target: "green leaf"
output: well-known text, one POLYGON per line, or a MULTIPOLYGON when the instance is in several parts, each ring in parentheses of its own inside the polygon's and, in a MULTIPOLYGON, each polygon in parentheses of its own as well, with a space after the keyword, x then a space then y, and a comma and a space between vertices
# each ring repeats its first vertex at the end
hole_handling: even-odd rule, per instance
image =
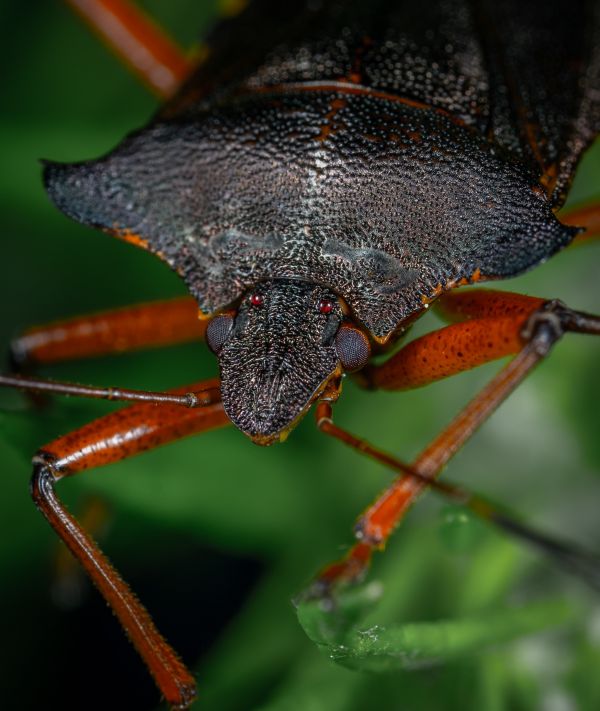
POLYGON ((338 596, 333 606, 330 601, 312 600, 301 603, 298 609, 298 618, 308 636, 334 661, 349 668, 381 672, 397 669, 409 669, 442 662, 457 656, 476 652, 483 648, 536 632, 572 620, 575 615, 573 607, 562 600, 541 602, 458 619, 385 626, 376 625, 366 628, 353 627, 351 621, 358 619, 361 609, 364 613, 382 594, 382 586, 374 582, 338 596))
POLYGON ((329 649, 342 644, 348 635, 352 633, 353 627, 382 596, 383 586, 376 581, 368 584, 349 588, 342 595, 332 599, 309 600, 300 602, 297 609, 298 618, 308 637, 320 647, 329 649))

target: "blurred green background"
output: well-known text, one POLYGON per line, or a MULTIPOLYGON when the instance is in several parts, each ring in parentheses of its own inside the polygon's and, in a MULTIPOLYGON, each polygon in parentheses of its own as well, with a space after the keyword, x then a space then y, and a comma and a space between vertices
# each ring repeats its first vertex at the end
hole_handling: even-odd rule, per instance
MULTIPOLYGON (((389 473, 318 435, 309 416, 285 444, 261 450, 233 428, 193 438, 65 483, 59 491, 77 512, 91 495, 101 495, 111 509, 101 544, 153 614, 159 627, 198 674, 201 710, 358 711, 364 708, 565 711, 600 708, 600 608, 598 596, 533 553, 429 494, 410 514, 383 556, 378 556, 369 579, 383 582, 383 598, 364 624, 393 624, 477 616, 492 623, 498 611, 539 601, 564 600, 571 612, 570 621, 537 634, 489 645, 484 649, 411 670, 377 675, 350 671, 333 663, 303 634, 290 601, 318 568, 347 549, 355 516, 392 479, 389 473)), ((58 0, 0 1, 2 96, 0 100, 1 301, 0 342, 4 344, 23 327, 65 316, 185 293, 180 280, 153 256, 68 221, 52 207, 41 189, 39 158, 69 161, 95 157, 113 147, 126 132, 145 123, 157 104, 58 0)), ((111 408, 107 404, 58 399, 44 412, 31 411, 17 394, 2 393, 0 455, 3 488, 0 503, 0 707, 28 709, 153 709, 159 702, 153 683, 94 590, 84 588, 78 605, 57 604, 56 539, 28 498, 29 458, 39 445, 111 408)), ((519 512, 532 524, 600 551, 600 444, 598 422, 600 341, 573 335, 566 339, 447 469, 450 476, 519 512)), ((348 383, 336 413, 339 423, 405 458, 413 457, 498 367, 494 365, 408 394, 369 394, 348 383)), ((194 381, 216 373, 216 361, 200 344, 47 369, 52 377, 99 384, 158 389, 194 381)), ((531 274, 506 282, 503 287, 563 300, 577 308, 599 311, 598 244, 566 251, 531 274)), ((143 3, 188 47, 213 18, 218 3, 205 0, 156 0, 143 3)), ((581 164, 571 201, 600 197, 600 144, 581 164)), ((421 332, 437 325, 431 314, 418 327, 421 332)))

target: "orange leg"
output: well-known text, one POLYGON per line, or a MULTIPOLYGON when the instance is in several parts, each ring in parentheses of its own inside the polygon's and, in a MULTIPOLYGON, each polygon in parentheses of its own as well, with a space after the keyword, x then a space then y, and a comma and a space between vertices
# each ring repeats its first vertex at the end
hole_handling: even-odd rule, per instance
MULTIPOLYGON (((101 418, 43 447, 33 459, 34 467, 31 489, 35 504, 86 571, 106 600, 149 669, 163 695, 173 708, 184 709, 192 703, 195 695, 195 681, 174 651, 158 631, 148 613, 91 538, 56 497, 54 486, 57 481, 90 468, 121 460, 138 453, 189 435, 224 426, 229 421, 218 401, 200 409, 186 410, 174 405, 136 404, 101 418)), ((201 392, 218 388, 218 380, 213 380, 191 386, 185 390, 201 392)))
MULTIPOLYGON (((51 592, 53 600, 58 606, 64 609, 71 609, 77 607, 82 601, 84 592, 87 588, 87 581, 85 573, 81 567, 71 554, 62 541, 57 540, 53 568, 53 580, 51 586, 51 592)), ((86 496, 78 508, 79 512, 77 517, 80 525, 92 538, 97 540, 105 535, 112 517, 111 511, 104 497, 96 495, 86 496)))
POLYGON ((386 362, 379 366, 370 368, 363 376, 371 387, 393 390, 412 389, 458 373, 499 358, 519 352, 525 343, 520 331, 529 317, 545 303, 542 299, 490 290, 481 290, 445 294, 435 303, 443 317, 456 323, 412 341, 386 362))
POLYGON ((187 59, 183 52, 145 13, 129 0, 66 0, 69 5, 76 10, 101 38, 136 74, 158 96, 165 99, 173 95, 193 68, 193 63, 187 59))
POLYGON ((429 480, 434 480, 452 457, 520 383, 567 330, 600 335, 600 318, 572 311, 559 302, 543 302, 539 299, 501 292, 478 290, 442 297, 441 307, 446 315, 460 322, 413 341, 382 365, 373 367, 364 375, 371 386, 398 389, 417 387, 511 353, 518 353, 461 412, 455 419, 421 454, 410 467, 335 426, 331 418, 332 404, 326 399, 319 403, 316 412, 318 428, 323 432, 402 473, 382 495, 370 506, 358 521, 356 535, 359 541, 344 559, 329 566, 321 573, 316 590, 320 592, 337 581, 355 579, 365 571, 374 550, 382 547, 409 507, 427 486, 429 480))
POLYGON ((198 307, 193 297, 180 297, 175 299, 144 304, 74 318, 29 329, 11 343, 11 359, 15 369, 42 364, 49 364, 61 361, 100 356, 151 347, 159 347, 196 340, 204 340, 207 321, 198 319, 198 307))
POLYGON ((584 227, 585 231, 576 237, 572 244, 576 245, 600 237, 600 203, 592 203, 587 205, 577 207, 568 211, 564 215, 560 215, 561 221, 566 224, 575 226, 584 227))

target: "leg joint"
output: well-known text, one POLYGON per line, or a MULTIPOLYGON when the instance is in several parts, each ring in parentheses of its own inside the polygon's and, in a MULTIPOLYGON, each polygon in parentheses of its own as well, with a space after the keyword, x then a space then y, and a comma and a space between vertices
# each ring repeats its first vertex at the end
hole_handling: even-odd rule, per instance
POLYGON ((373 548, 383 549, 385 543, 386 537, 378 526, 376 530, 368 530, 368 521, 366 516, 361 516, 355 524, 353 530, 355 538, 361 543, 365 544, 373 548))
POLYGON ((551 300, 546 302, 529 317, 521 331, 522 338, 533 346, 536 352, 541 356, 546 356, 554 345, 568 329, 574 313, 559 300, 551 300))
POLYGON ((30 493, 33 500, 37 507, 40 508, 43 501, 48 500, 48 494, 53 492, 55 483, 59 477, 58 471, 55 467, 56 459, 51 455, 40 450, 34 457, 32 461, 33 467, 33 472, 30 484, 30 493))
POLYGON ((529 342, 533 342, 537 352, 541 355, 546 355, 554 343, 567 331, 596 335, 600 335, 600 317, 571 309, 559 300, 552 300, 546 302, 530 316, 521 331, 522 338, 529 342))

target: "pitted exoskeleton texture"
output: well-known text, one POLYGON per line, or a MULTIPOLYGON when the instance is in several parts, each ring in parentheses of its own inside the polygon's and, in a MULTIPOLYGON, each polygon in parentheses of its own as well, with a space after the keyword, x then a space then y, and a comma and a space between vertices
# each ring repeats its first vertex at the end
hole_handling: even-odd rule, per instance
POLYGON ((569 243, 578 229, 562 225, 554 215, 564 200, 580 156, 600 129, 600 4, 594 0, 436 0, 425 7, 410 0, 297 0, 252 0, 236 18, 219 24, 208 39, 207 59, 147 127, 128 137, 104 159, 71 165, 47 164, 45 171, 47 189, 54 202, 72 218, 114 234, 155 253, 181 275, 205 316, 227 311, 209 332, 209 342, 222 361, 224 398, 230 417, 241 429, 265 441, 288 429, 334 369, 334 344, 315 346, 316 315, 305 305, 318 291, 343 298, 356 325, 364 326, 364 356, 347 360, 361 364, 369 352, 369 339, 386 344, 442 292, 464 283, 513 276, 542 262, 569 243), (247 295, 267 284, 279 306, 288 298, 291 310, 248 310, 247 295), (284 374, 292 362, 303 376, 295 383, 284 374), (287 356, 276 355, 277 332, 284 350, 293 341, 287 356), (265 343, 281 366, 269 366, 265 343), (232 330, 230 319, 242 299, 232 330), (294 341, 294 331, 307 335, 294 341))
POLYGON ((77 220, 126 236, 132 233, 184 278, 202 311, 209 315, 230 305, 260 280, 279 278, 313 281, 340 295, 377 340, 386 340, 399 324, 439 292, 463 280, 512 276, 539 263, 569 242, 575 230, 562 226, 552 213, 549 201, 537 184, 534 172, 467 127, 458 125, 443 114, 368 96, 318 92, 278 97, 254 97, 180 121, 156 124, 125 140, 118 149, 100 161, 68 166, 50 165, 46 171, 48 191, 58 206, 77 220))
POLYGON ((544 184, 555 208, 563 203, 579 157, 600 130, 600 3, 593 0, 435 0, 422 5, 411 0, 371 0, 364 2, 341 0, 298 0, 290 4, 274 0, 253 0, 240 16, 218 26, 207 40, 210 50, 207 61, 163 110, 164 115, 174 116, 198 105, 242 90, 281 86, 294 82, 341 81, 421 102, 445 111, 521 159, 543 177, 544 184))
POLYGON ((303 414, 315 396, 340 365, 334 340, 342 319, 342 312, 339 302, 329 290, 309 284, 285 280, 262 282, 242 302, 230 334, 219 352, 223 405, 232 422, 241 430, 264 445, 287 429, 303 414), (319 306, 323 300, 333 305, 330 312, 323 314, 319 306), (253 305, 252 295, 260 295, 260 304, 253 305))

